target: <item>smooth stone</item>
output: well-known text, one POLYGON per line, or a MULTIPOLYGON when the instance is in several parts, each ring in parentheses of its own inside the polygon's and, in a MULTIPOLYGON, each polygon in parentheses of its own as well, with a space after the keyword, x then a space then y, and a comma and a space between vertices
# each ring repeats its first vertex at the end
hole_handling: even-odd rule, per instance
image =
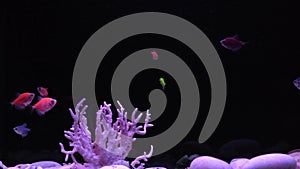
POLYGON ((190 165, 189 169, 232 169, 230 165, 226 162, 222 160, 213 157, 207 156, 202 156, 193 160, 190 165))
POLYGON ((251 159, 244 165, 242 169, 296 169, 296 160, 292 157, 288 155, 284 154, 276 153, 272 153, 274 154, 267 154, 258 156, 251 159))
POLYGON ((39 166, 43 168, 57 167, 61 167, 62 166, 58 163, 54 161, 38 161, 40 162, 35 162, 30 165, 35 166, 39 166))
POLYGON ((300 152, 300 149, 295 149, 293 150, 288 152, 287 154, 292 154, 293 153, 300 152))
POLYGON ((232 169, 243 169, 243 167, 248 161, 249 163, 249 159, 245 158, 235 158, 237 159, 233 159, 230 163, 230 167, 231 165, 232 169))
POLYGON ((292 156, 296 161, 297 165, 296 169, 300 169, 300 152, 298 151, 299 149, 297 151, 293 151, 293 153, 289 153, 288 155, 292 156))
POLYGON ((102 169, 131 169, 123 165, 112 165, 110 166, 106 166, 99 168, 102 169))

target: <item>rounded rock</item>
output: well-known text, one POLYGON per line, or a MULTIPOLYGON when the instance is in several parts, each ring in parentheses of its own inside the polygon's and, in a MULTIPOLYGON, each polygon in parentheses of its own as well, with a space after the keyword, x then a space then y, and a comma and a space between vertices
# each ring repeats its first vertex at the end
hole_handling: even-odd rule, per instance
POLYGON ((249 163, 249 159, 245 158, 235 158, 237 159, 233 159, 230 163, 230 167, 231 165, 232 169, 243 169, 243 167, 248 161, 249 163))
POLYGON ((296 169, 300 169, 300 152, 298 151, 296 151, 292 153, 287 154, 289 155, 295 159, 297 164, 297 165, 296 169))
POLYGON ((193 160, 190 165, 189 169, 232 169, 230 165, 226 162, 222 160, 213 157, 207 156, 202 156, 193 160))
POLYGON ((123 165, 112 165, 110 166, 106 166, 99 168, 102 169, 131 169, 123 165))
POLYGON ((251 159, 243 166, 243 169, 296 169, 296 160, 292 157, 288 155, 284 154, 276 153, 272 153, 274 154, 267 154, 258 156, 251 159))

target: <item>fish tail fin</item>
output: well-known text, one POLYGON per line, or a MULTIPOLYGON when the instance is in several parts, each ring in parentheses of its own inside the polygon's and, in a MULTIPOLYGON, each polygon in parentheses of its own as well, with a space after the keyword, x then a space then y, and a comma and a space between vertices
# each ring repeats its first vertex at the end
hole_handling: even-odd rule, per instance
POLYGON ((25 107, 23 106, 15 105, 11 105, 14 106, 15 109, 21 111, 25 109, 25 107))
POLYGON ((22 134, 22 138, 26 137, 29 133, 31 130, 32 129, 26 128, 25 132, 22 134))
POLYGON ((14 103, 12 102, 8 102, 9 106, 10 109, 14 109, 15 107, 14 103))
POLYGON ((247 41, 246 42, 242 42, 243 47, 245 45, 247 45, 251 42, 247 41))
POLYGON ((28 106, 28 107, 30 110, 30 115, 32 115, 35 110, 35 108, 31 105, 28 106))

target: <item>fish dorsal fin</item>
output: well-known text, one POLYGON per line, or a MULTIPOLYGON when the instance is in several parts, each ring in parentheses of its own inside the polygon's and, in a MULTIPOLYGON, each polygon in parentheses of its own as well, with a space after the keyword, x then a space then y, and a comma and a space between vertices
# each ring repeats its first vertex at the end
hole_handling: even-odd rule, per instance
POLYGON ((27 123, 25 123, 21 126, 27 127, 27 123))
POLYGON ((44 98, 40 96, 38 96, 37 100, 39 101, 44 98))
POLYGON ((42 89, 43 88, 48 90, 48 87, 40 87, 42 86, 36 88, 42 89))
POLYGON ((233 38, 238 39, 239 39, 239 36, 237 34, 233 36, 233 38))

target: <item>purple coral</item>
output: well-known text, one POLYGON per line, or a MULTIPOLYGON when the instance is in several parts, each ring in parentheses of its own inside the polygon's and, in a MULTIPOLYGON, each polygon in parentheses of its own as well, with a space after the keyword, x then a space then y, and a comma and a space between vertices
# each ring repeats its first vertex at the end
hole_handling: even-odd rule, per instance
MULTIPOLYGON (((67 162, 69 155, 70 155, 74 163, 78 163, 77 162, 74 156, 74 153, 78 152, 83 158, 85 162, 85 166, 89 168, 99 168, 105 166, 112 165, 117 162, 124 160, 132 148, 132 143, 136 140, 133 137, 134 134, 146 134, 147 127, 152 127, 153 125, 148 123, 151 115, 148 110, 147 112, 144 126, 137 126, 138 123, 142 115, 142 112, 136 119, 135 115, 138 109, 133 110, 131 121, 127 121, 127 113, 120 103, 118 102, 120 109, 118 109, 118 117, 115 123, 112 123, 112 112, 110 108, 111 104, 106 104, 105 101, 103 106, 101 105, 96 118, 95 140, 93 143, 91 138, 91 134, 88 129, 87 124, 87 120, 85 116, 86 112, 85 111, 88 107, 88 105, 83 106, 84 99, 83 99, 75 106, 75 114, 70 108, 69 110, 74 121, 74 122, 70 131, 65 131, 65 137, 72 141, 69 145, 74 148, 70 151, 65 151, 63 144, 60 143, 61 148, 61 152, 67 154, 65 159, 67 162)), ((153 150, 151 145, 151 151, 149 155, 145 155, 143 157, 138 157, 136 161, 143 160, 147 161, 147 160, 151 155, 153 150)), ((139 169, 143 168, 143 163, 137 168, 139 169)), ((136 164, 133 165, 134 169, 136 164)))
POLYGON ((143 169, 145 164, 140 162, 141 160, 148 161, 148 157, 149 159, 152 155, 153 151, 153 147, 151 144, 151 149, 149 153, 150 154, 146 154, 146 152, 143 153, 145 154, 138 157, 133 161, 132 160, 131 166, 136 169, 143 169), (138 167, 136 167, 134 166, 138 165, 138 167))
POLYGON ((0 160, 0 168, 4 169, 8 169, 7 168, 0 160))

